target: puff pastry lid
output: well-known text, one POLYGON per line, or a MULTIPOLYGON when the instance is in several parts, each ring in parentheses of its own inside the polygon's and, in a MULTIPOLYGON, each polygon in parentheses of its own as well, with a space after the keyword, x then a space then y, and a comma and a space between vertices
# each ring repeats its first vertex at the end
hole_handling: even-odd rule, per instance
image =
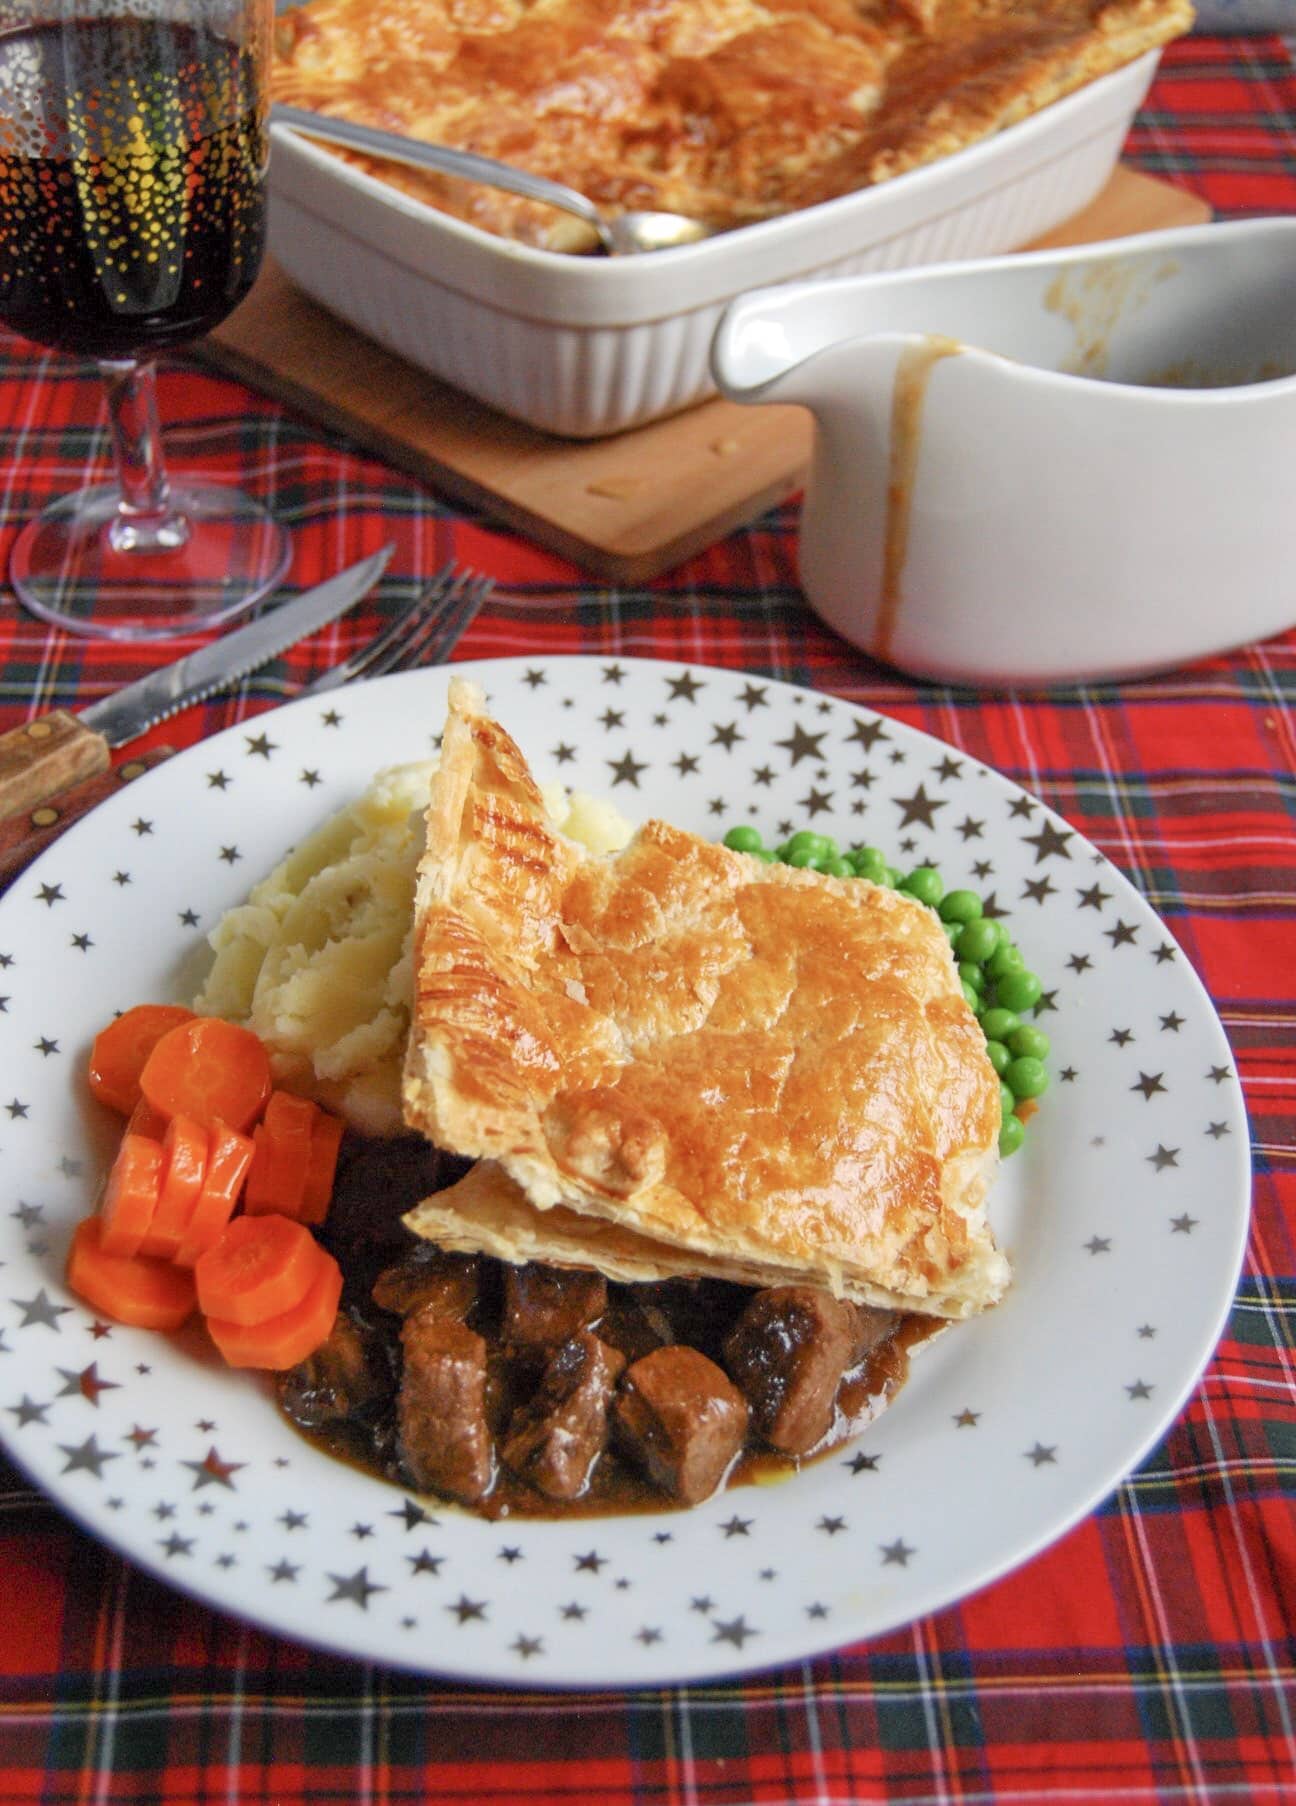
MULTIPOLYGON (((514 1186, 474 1183, 463 1219, 482 1214, 480 1245, 519 1259, 544 1257, 534 1225, 559 1205, 563 1261, 600 1266, 600 1244, 676 1271, 804 1280, 861 1302, 961 1318, 994 1303, 1010 1279, 988 1227, 984 1203, 997 1162, 1000 1089, 939 922, 923 905, 885 888, 764 863, 651 820, 619 855, 595 856, 554 830, 521 751, 485 710, 477 687, 455 679, 415 893, 415 1003, 402 1088, 406 1121, 445 1149, 494 1162, 514 1186)), ((436 1199, 406 1219, 431 1235, 436 1199)))

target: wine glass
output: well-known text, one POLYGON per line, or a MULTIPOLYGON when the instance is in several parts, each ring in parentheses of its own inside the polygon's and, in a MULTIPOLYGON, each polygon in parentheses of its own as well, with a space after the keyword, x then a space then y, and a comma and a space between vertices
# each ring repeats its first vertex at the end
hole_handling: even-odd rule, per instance
POLYGON ((156 638, 216 626, 245 610, 277 584, 289 563, 289 537, 258 503, 232 487, 169 479, 163 458, 155 398, 153 354, 206 333, 232 310, 251 288, 263 258, 268 154, 268 67, 274 0, 0 0, 0 320, 38 344, 96 359, 105 383, 117 482, 60 498, 22 530, 13 549, 9 574, 19 599, 34 613, 74 633, 124 639, 156 638))

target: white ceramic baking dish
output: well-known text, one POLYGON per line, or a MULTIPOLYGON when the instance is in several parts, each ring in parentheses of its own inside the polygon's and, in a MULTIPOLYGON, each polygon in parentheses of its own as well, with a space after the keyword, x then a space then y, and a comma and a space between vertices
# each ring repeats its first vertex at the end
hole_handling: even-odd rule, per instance
POLYGON ((1160 56, 1154 50, 991 138, 883 184, 702 242, 638 258, 610 259, 565 255, 513 244, 413 200, 282 126, 274 127, 270 171, 270 249, 282 268, 310 295, 383 346, 509 415, 556 434, 584 439, 612 434, 695 404, 714 392, 708 351, 725 304, 751 289, 817 275, 845 275, 986 255, 1018 247, 1083 208, 1105 185, 1160 56))

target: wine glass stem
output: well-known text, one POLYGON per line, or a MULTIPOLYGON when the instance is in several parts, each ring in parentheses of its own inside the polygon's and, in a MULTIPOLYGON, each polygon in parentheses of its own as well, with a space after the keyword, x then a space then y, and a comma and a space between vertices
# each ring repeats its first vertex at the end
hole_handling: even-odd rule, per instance
POLYGON ((106 388, 115 463, 121 498, 108 536, 114 549, 121 552, 173 551, 183 546, 189 537, 189 522, 172 506, 157 414, 154 364, 149 360, 126 359, 99 360, 99 368, 106 388))

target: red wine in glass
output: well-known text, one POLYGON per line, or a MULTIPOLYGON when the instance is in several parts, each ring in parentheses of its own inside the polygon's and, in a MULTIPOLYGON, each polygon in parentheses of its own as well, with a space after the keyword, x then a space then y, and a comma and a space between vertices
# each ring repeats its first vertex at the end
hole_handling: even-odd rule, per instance
POLYGON ((60 500, 20 535, 10 568, 16 591, 32 611, 80 633, 147 638, 214 625, 242 611, 277 582, 287 564, 287 536, 251 499, 220 485, 172 485, 162 464, 149 356, 202 335, 232 311, 254 282, 264 252, 267 121, 263 87, 270 0, 248 0, 242 7, 205 0, 154 0, 157 16, 96 11, 93 0, 20 1, 20 21, 0 26, 0 320, 39 345, 97 360, 106 380, 119 483, 60 500))

